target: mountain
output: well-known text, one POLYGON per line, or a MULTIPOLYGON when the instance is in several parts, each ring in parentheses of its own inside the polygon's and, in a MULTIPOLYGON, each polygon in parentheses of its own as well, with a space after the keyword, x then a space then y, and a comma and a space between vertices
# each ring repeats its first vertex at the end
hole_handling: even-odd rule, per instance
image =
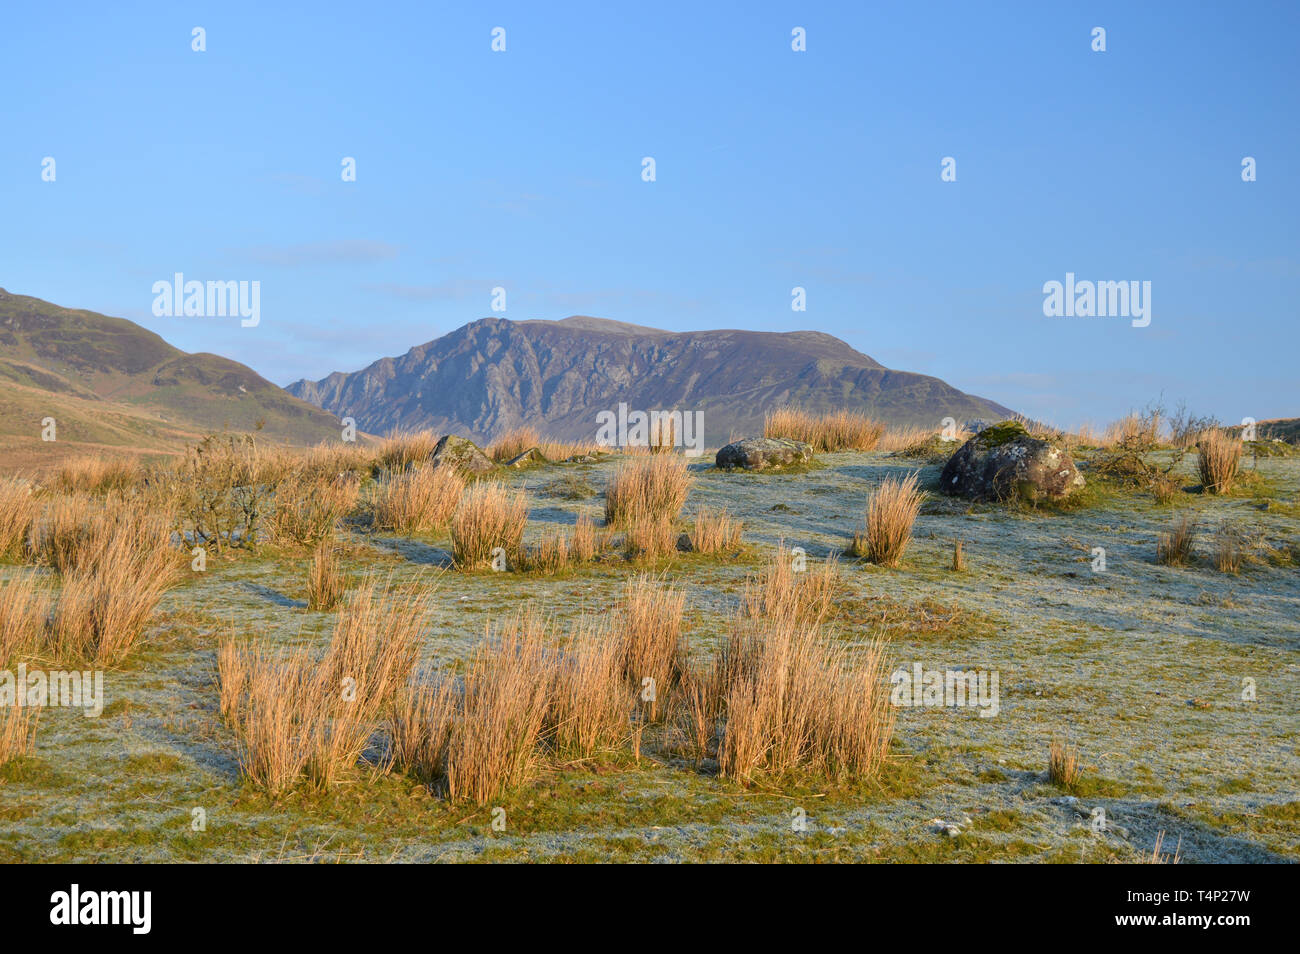
POLYGON ((11 294, 0 287, 0 441, 7 453, 37 460, 57 456, 72 445, 166 452, 212 430, 254 431, 259 420, 266 438, 303 445, 338 437, 341 428, 333 416, 285 392, 244 365, 212 354, 182 352, 154 333, 127 320, 83 310, 66 309, 32 297, 11 294), (52 416, 57 421, 57 442, 41 447, 41 420, 52 416))
POLYGON ((515 426, 530 425, 552 437, 578 440, 595 438, 597 412, 627 403, 630 409, 702 410, 707 444, 715 447, 733 437, 760 433, 765 412, 778 405, 793 404, 812 410, 851 409, 863 411, 891 424, 938 427, 943 417, 1002 420, 1013 412, 991 401, 963 393, 936 378, 888 369, 833 336, 811 330, 779 333, 732 330, 674 332, 577 315, 559 321, 483 318, 396 357, 380 359, 362 370, 288 385, 290 393, 341 416, 353 416, 362 429, 374 433, 425 428, 488 440, 515 426))

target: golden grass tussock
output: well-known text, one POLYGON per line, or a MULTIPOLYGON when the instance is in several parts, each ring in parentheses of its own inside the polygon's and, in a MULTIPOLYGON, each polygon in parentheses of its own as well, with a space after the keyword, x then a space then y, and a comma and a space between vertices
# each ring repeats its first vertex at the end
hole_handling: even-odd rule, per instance
POLYGON ((1157 561, 1162 564, 1172 566, 1185 566, 1191 562, 1198 526, 1198 522, 1192 513, 1182 513, 1177 516, 1171 529, 1160 534, 1157 541, 1157 561))
POLYGON ((888 478, 872 494, 868 501, 865 530, 854 535, 850 550, 851 554, 886 567, 897 567, 912 537, 912 528, 926 494, 918 489, 919 474, 915 473, 905 478, 888 478))
POLYGON ((580 621, 565 650, 556 656, 552 681, 553 688, 544 733, 555 756, 564 760, 589 759, 599 752, 614 749, 628 734, 633 695, 624 678, 624 648, 604 623, 580 621))
POLYGON ((666 515, 650 511, 639 503, 622 520, 624 549, 628 559, 644 563, 654 563, 677 552, 678 534, 672 522, 666 515))
POLYGON ((18 561, 26 557, 28 541, 40 511, 39 503, 33 495, 30 483, 24 480, 15 478, 0 478, 0 561, 18 561))
POLYGON ((376 528, 403 533, 428 532, 444 528, 448 525, 466 489, 467 481, 456 468, 447 466, 437 467, 425 466, 393 474, 379 483, 375 493, 373 507, 376 528))
POLYGON ((868 778, 877 774, 885 762, 893 732, 895 715, 882 680, 885 664, 883 645, 876 641, 852 654, 844 646, 826 641, 817 624, 779 617, 751 620, 732 650, 731 678, 725 688, 725 721, 718 758, 720 773, 746 785, 759 777, 775 781, 796 771, 807 771, 832 780, 845 777, 868 778))
POLYGON ((506 463, 525 451, 535 447, 539 447, 543 440, 534 428, 526 426, 511 429, 491 443, 486 450, 487 455, 498 463, 506 463))
POLYGON ((53 592, 37 574, 28 572, 0 583, 0 668, 7 667, 13 659, 34 656, 41 650, 54 601, 53 592))
POLYGON ((743 614, 751 618, 763 617, 786 618, 815 624, 823 621, 830 615, 841 586, 837 564, 832 557, 809 568, 806 555, 800 548, 790 550, 782 543, 758 575, 747 580, 742 597, 743 614))
POLYGON ((1077 747, 1058 738, 1053 738, 1049 745, 1048 775, 1050 783, 1072 791, 1081 780, 1081 767, 1080 754, 1077 747))
POLYGON ((640 695, 644 711, 653 722, 685 668, 686 646, 682 636, 682 621, 685 593, 647 574, 639 574, 629 579, 625 585, 616 621, 622 672, 640 695))
POLYGON ((96 454, 65 459, 57 465, 52 476, 52 485, 63 493, 86 493, 99 495, 130 490, 140 484, 143 474, 137 461, 129 459, 96 454))
POLYGON ((726 508, 713 509, 700 505, 695 514, 693 524, 688 534, 691 550, 695 552, 709 554, 733 550, 740 546, 742 531, 742 522, 731 516, 726 508))
POLYGON ((25 706, 4 705, 0 707, 0 767, 20 756, 28 755, 34 750, 36 733, 42 706, 25 706))
POLYGON ((635 516, 674 521, 679 517, 694 479, 689 473, 687 460, 684 456, 673 454, 658 454, 622 461, 610 479, 605 491, 605 522, 610 527, 622 527, 635 516))
POLYGON ((346 589, 347 579, 341 568, 336 547, 329 540, 321 540, 314 549, 308 571, 308 610, 319 611, 334 609, 342 600, 346 589))
POLYGON ((1216 429, 1203 432, 1197 442, 1197 468, 1202 486, 1208 493, 1221 494, 1231 491, 1237 479, 1243 450, 1243 441, 1216 429))
POLYGON ((1245 535, 1240 527, 1229 521, 1223 521, 1215 531, 1213 556, 1216 569, 1222 573, 1238 574, 1242 566, 1245 548, 1245 535))
POLYGON ((764 436, 797 440, 809 444, 815 451, 824 452, 847 450, 868 451, 876 449, 885 433, 885 425, 859 412, 840 410, 818 414, 814 412, 792 407, 781 407, 770 411, 765 417, 764 436))
POLYGON ((481 481, 474 484, 465 491, 451 519, 450 528, 453 558, 456 566, 462 570, 473 570, 488 566, 496 549, 503 549, 508 566, 514 566, 519 559, 528 512, 527 498, 523 491, 512 491, 500 482, 481 481))
POLYGON ((360 492, 360 480, 346 476, 314 476, 296 469, 276 486, 274 503, 269 520, 269 530, 272 541, 281 546, 314 546, 321 541, 334 538, 339 520, 356 509, 360 492))
POLYGON ((417 432, 391 434, 380 444, 375 456, 377 467, 381 470, 399 471, 426 461, 431 457, 440 437, 432 431, 425 430, 417 432))
POLYGON ((259 645, 239 647, 230 640, 218 650, 221 713, 234 735, 241 774, 273 795, 285 791, 305 777, 318 787, 328 787, 356 765, 394 701, 404 692, 414 665, 420 640, 431 611, 431 596, 419 583, 397 586, 372 580, 354 591, 338 613, 330 643, 321 658, 308 650, 274 651, 259 645))

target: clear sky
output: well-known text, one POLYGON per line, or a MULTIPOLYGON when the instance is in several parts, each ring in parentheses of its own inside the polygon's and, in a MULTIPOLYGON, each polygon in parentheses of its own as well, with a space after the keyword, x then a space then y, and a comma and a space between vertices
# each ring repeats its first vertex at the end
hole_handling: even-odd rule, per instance
POLYGON ((1297 368, 1300 267, 1300 3, 1279 3, 544 3, 124 3, 5 4, 0 46, 0 287, 136 320, 188 351, 213 351, 245 362, 278 384, 362 367, 491 313, 491 288, 505 287, 508 319, 588 314, 670 329, 825 330, 893 368, 923 372, 1056 424, 1103 423, 1158 396, 1228 420, 1300 415, 1297 368), (254 329, 225 318, 154 318, 152 284, 178 272, 190 279, 260 281, 262 322, 254 329), (1151 325, 1135 329, 1127 319, 1044 317, 1043 285, 1070 272, 1082 280, 1151 281, 1151 325), (807 289, 807 312, 791 311, 792 287, 807 289), (956 159, 956 182, 940 181, 942 158, 956 159), (341 181, 342 158, 356 158, 357 181, 341 181), (1242 182, 1244 156, 1256 158, 1257 182, 1242 182), (1092 29, 1106 28, 1106 52, 1093 52, 1092 29), (806 52, 791 50, 793 28, 806 29, 806 52), (192 51, 192 28, 206 30, 206 52, 192 51), (642 181, 644 156, 656 159, 656 182, 642 181), (43 158, 55 158, 55 182, 42 181, 43 158), (490 49, 496 26, 505 28, 505 52, 490 49))

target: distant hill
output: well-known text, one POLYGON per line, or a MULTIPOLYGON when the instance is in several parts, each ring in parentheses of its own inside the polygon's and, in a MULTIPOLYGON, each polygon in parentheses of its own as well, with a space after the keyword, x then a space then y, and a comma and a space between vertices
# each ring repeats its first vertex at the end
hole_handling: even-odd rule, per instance
POLYGON ((240 363, 208 353, 189 354, 171 346, 162 337, 125 319, 60 307, 33 297, 14 295, 0 288, 0 440, 8 454, 41 460, 74 445, 147 452, 175 450, 195 437, 214 430, 254 431, 259 421, 267 439, 296 444, 313 444, 339 435, 340 426, 332 415, 291 395, 240 363), (40 421, 47 416, 57 419, 59 447, 40 446, 40 421))
POLYGON ((1012 414, 1004 405, 964 393, 933 377, 888 369, 833 336, 811 330, 780 333, 728 330, 679 333, 577 315, 558 321, 483 318, 396 357, 382 359, 361 370, 288 385, 288 391, 339 416, 352 415, 361 427, 373 433, 426 428, 488 440, 517 425, 529 425, 560 439, 593 439, 597 413, 626 402, 630 409, 703 410, 707 442, 714 447, 732 437, 760 433, 764 414, 776 405, 793 404, 816 411, 845 408, 863 411, 891 424, 939 427, 942 418, 1000 420, 1012 414))

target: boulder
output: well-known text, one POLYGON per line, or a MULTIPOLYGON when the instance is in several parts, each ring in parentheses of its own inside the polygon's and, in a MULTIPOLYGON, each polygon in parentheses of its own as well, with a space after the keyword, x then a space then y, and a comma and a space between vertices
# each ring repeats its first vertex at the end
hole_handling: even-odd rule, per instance
POLYGON ((791 439, 762 437, 758 438, 748 438, 728 444, 718 451, 715 460, 716 466, 720 468, 741 468, 749 470, 759 470, 781 467, 808 462, 814 457, 811 445, 791 439))
POLYGON ((535 464, 549 463, 538 447, 531 447, 516 456, 507 462, 505 466, 512 468, 520 468, 535 464))
POLYGON ((940 477, 940 488, 944 493, 974 500, 995 501, 1013 499, 1062 498, 1084 487, 1085 480, 1068 452, 1049 441, 1033 438, 1018 421, 1006 421, 980 431, 955 452, 947 462, 940 477))
POLYGON ((471 475, 483 475, 495 469, 496 465, 481 449, 470 440, 455 435, 447 434, 439 440, 429 458, 430 462, 433 466, 451 465, 471 475))

